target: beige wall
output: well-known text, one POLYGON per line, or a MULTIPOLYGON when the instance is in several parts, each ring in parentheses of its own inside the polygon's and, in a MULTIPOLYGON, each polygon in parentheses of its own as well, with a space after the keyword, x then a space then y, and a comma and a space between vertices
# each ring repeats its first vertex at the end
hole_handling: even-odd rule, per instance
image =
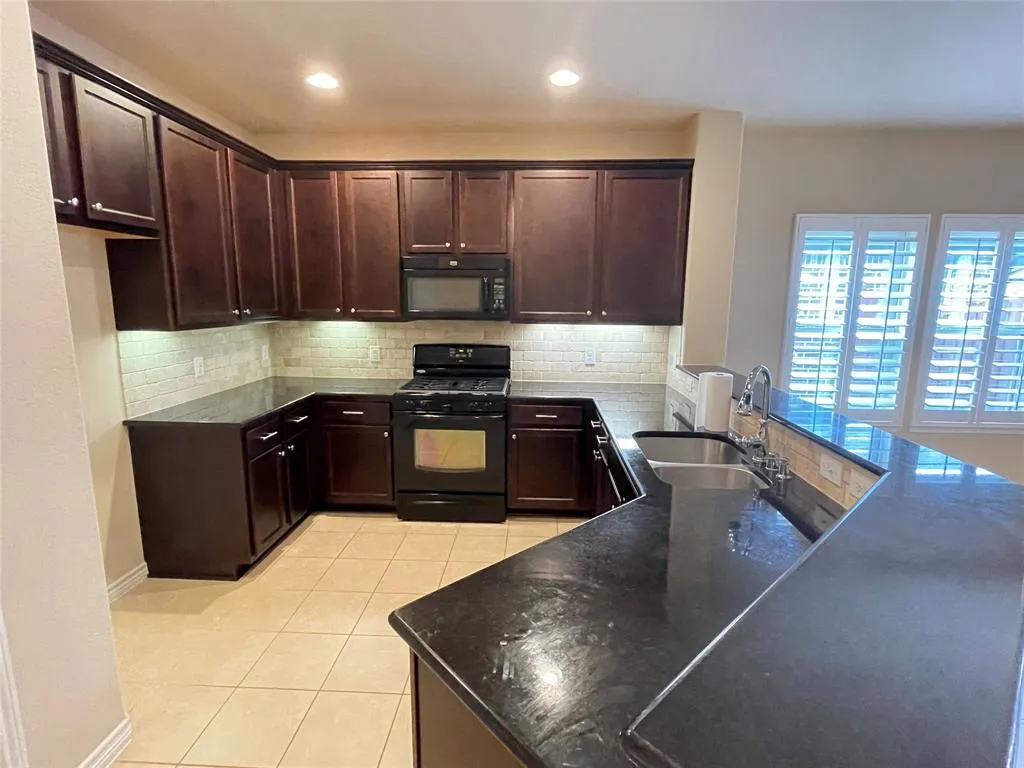
POLYGON ((85 426, 107 583, 111 584, 143 563, 143 557, 131 460, 127 435, 122 423, 126 415, 122 391, 118 348, 103 233, 83 228, 58 226, 85 426))
POLYGON ((705 111, 696 116, 695 161, 692 192, 684 304, 683 328, 679 335, 682 361, 688 364, 722 364, 725 358, 727 338, 740 174, 740 166, 743 141, 743 116, 737 112, 705 111))
POLYGON ((75 768, 126 720, 120 697, 87 448, 56 227, 51 200, 39 98, 26 2, 0 2, 0 68, 2 72, 0 147, 2 209, 0 213, 0 344, 4 356, 0 389, 0 600, 30 766, 42 768, 75 768))
MULTIPOLYGON (((799 213, 932 213, 931 241, 926 253, 926 279, 929 275, 942 213, 1024 212, 1024 130, 966 129, 808 129, 759 127, 746 129, 744 143, 728 344, 726 364, 735 370, 746 371, 761 361, 777 371, 781 363, 794 217, 799 213)), ((902 430, 907 437, 1024 482, 1024 435, 912 433, 902 430)))

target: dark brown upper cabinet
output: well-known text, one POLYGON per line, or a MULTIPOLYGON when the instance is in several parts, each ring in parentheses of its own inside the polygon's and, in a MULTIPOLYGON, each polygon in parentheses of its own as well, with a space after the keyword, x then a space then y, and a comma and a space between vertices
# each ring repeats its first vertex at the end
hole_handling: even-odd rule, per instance
POLYGON ((71 78, 70 74, 51 63, 37 58, 37 76, 43 114, 46 144, 55 212, 63 217, 84 218, 85 205, 82 199, 81 178, 76 134, 73 119, 74 109, 71 78))
POLYGON ((336 173, 327 171, 291 172, 286 176, 286 216, 290 242, 291 270, 294 294, 294 315, 300 318, 323 319, 341 319, 343 303, 340 210, 336 173))
POLYGON ((400 319, 401 313, 398 175, 395 171, 351 171, 337 175, 340 186, 343 268, 347 315, 357 319, 400 319))
POLYGON ((598 293, 599 319, 608 322, 646 324, 681 324, 690 190, 690 172, 674 170, 601 171, 602 181, 598 268, 599 280, 598 293))
POLYGON ((407 253, 452 253, 455 249, 455 226, 453 188, 453 171, 402 171, 401 175, 402 181, 401 210, 403 250, 407 253))
POLYGON ((507 253, 509 249, 509 210, 511 195, 511 174, 506 171, 460 171, 457 176, 457 235, 458 251, 468 253, 507 253))
POLYGON ((243 319, 265 319, 279 317, 281 313, 281 299, 277 245, 278 239, 275 231, 273 173, 267 166, 245 155, 228 150, 228 172, 237 283, 238 307, 243 319))
POLYGON ((539 170, 516 172, 514 180, 514 219, 512 320, 523 322, 586 322, 592 317, 594 306, 595 247, 598 177, 597 171, 539 170))
POLYGON ((154 133, 154 115, 149 109, 83 78, 73 75, 75 102, 86 216, 91 221, 154 229, 160 228, 160 189, 154 133))
POLYGON ((166 211, 166 244, 171 268, 177 320, 180 326, 186 327, 230 322, 239 317, 234 254, 229 208, 227 150, 222 145, 192 130, 162 118, 159 122, 166 211))

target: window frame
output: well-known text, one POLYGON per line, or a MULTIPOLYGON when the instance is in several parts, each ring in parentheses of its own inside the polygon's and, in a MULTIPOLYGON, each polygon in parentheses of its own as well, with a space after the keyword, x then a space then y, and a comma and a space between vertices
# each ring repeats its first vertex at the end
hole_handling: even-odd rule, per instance
POLYGON ((795 219, 790 258, 790 271, 786 310, 786 326, 781 365, 781 384, 789 390, 796 326, 796 309, 799 296, 801 257, 807 231, 849 231, 853 233, 849 286, 847 296, 847 313, 844 319, 844 340, 839 368, 836 403, 831 409, 850 418, 877 426, 902 427, 914 380, 912 372, 917 342, 923 276, 927 259, 931 219, 931 214, 798 214, 795 219), (858 310, 857 301, 862 284, 864 257, 869 234, 873 231, 916 231, 918 236, 911 287, 904 352, 902 357, 896 403, 894 410, 848 408, 845 404, 849 394, 850 371, 855 345, 849 342, 858 310))
POLYGON ((1007 412, 1001 411, 986 412, 984 404, 992 369, 993 352, 992 333, 997 326, 1008 283, 1010 256, 1015 234, 1024 232, 1024 214, 943 214, 930 265, 931 271, 920 348, 914 393, 914 403, 910 426, 913 431, 953 432, 968 431, 1021 431, 1024 427, 1024 411, 1007 412), (971 231, 999 231, 1000 237, 992 296, 984 337, 980 379, 975 402, 970 411, 925 410, 927 386, 950 236, 953 231, 971 231))

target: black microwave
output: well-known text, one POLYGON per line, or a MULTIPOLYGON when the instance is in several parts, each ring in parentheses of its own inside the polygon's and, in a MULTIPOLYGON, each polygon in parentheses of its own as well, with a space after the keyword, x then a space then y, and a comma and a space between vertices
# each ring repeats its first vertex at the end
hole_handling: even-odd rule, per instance
POLYGON ((506 256, 481 254, 462 255, 425 255, 403 256, 401 265, 403 316, 407 319, 458 319, 507 320, 509 316, 510 295, 509 260, 506 256))

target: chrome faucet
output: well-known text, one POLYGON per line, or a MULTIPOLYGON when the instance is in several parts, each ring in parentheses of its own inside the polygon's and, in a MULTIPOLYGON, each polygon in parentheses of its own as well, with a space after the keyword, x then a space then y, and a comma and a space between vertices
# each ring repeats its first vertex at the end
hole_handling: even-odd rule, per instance
POLYGON ((752 403, 754 386, 759 376, 763 376, 764 382, 758 431, 756 435, 748 437, 735 437, 741 447, 749 451, 761 452, 762 456, 766 449, 767 437, 767 431, 766 426, 771 413, 772 376, 770 370, 762 364, 755 367, 747 376, 742 393, 737 404, 735 411, 738 415, 750 415, 753 411, 752 403))

